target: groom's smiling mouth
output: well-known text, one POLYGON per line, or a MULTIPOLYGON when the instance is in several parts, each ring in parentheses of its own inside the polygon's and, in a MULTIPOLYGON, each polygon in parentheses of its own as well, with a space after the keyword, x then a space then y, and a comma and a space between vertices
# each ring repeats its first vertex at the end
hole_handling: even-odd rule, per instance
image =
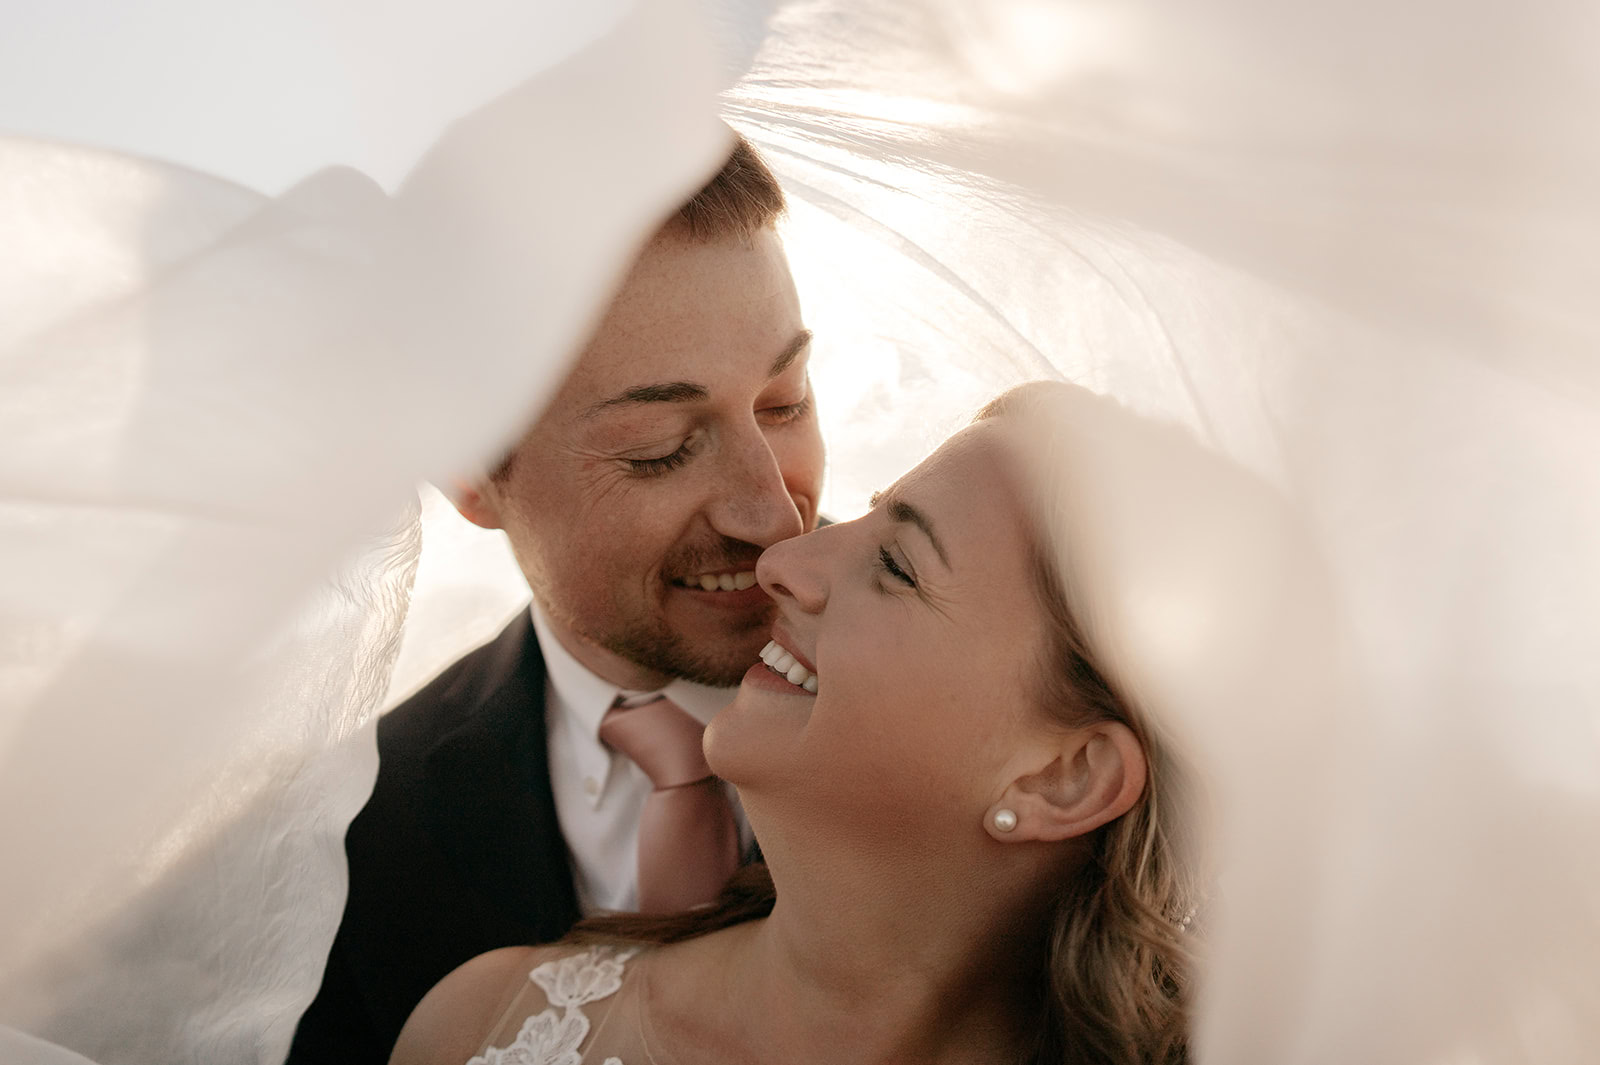
POLYGON ((670 598, 680 597, 704 610, 710 610, 720 615, 730 612, 741 617, 757 617, 771 610, 772 601, 758 584, 753 567, 746 566, 709 571, 677 577, 667 577, 664 582, 670 598))
POLYGON ((757 584, 756 573, 752 570, 712 572, 670 579, 669 583, 677 587, 712 592, 730 592, 747 590, 757 584))

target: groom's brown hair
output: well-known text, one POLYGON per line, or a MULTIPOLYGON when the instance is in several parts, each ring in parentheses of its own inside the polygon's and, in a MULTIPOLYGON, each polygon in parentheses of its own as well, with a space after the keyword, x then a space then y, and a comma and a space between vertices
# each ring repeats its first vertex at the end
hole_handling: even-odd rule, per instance
MULTIPOLYGON (((734 147, 718 172, 662 225, 660 233, 673 232, 698 243, 710 243, 726 239, 748 240, 763 229, 774 225, 786 209, 785 197, 774 175, 748 140, 736 133, 734 147)), ((496 464, 489 476, 491 481, 501 482, 509 475, 515 452, 513 448, 496 464)))
POLYGON ((663 231, 675 230, 698 242, 711 242, 732 237, 746 240, 766 227, 773 226, 786 208, 784 195, 774 175, 752 145, 741 135, 736 134, 736 145, 717 173, 665 223, 663 231))

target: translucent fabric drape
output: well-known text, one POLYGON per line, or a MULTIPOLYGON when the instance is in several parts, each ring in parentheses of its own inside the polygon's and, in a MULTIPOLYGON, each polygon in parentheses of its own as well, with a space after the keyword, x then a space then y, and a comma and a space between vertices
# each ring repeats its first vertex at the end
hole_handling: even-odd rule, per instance
MULTIPOLYGON (((421 52, 412 71, 446 96, 468 83, 480 94, 456 115, 390 115, 389 149, 416 148, 392 194, 330 154, 276 198, 166 163, 38 138, 0 140, 0 301, 0 863, 0 1060, 218 1064, 279 1061, 315 987, 344 902, 343 830, 369 794, 377 763, 369 721, 389 680, 418 553, 415 480, 472 465, 534 412, 647 229, 718 166, 728 140, 713 111, 719 66, 694 15, 660 3, 621 13, 554 50, 526 24, 526 4, 454 8, 436 38, 461 54, 421 52), (484 89, 486 56, 504 59, 521 34, 525 63, 516 78, 484 89)), ((141 38, 180 68, 210 16, 151 8, 141 38)), ((184 161, 225 171, 239 162, 209 128, 169 149, 184 161)), ((222 80, 214 104, 245 118, 264 102, 222 80)), ((294 7, 313 50, 347 25, 294 7)), ((116 90, 84 62, 80 92, 101 98, 116 90)), ((285 105, 279 119, 315 128, 324 116, 285 105)), ((112 5, 90 5, 112 30, 127 27, 112 5)), ((310 149, 287 128, 284 153, 299 159, 310 149)), ((254 92, 288 91, 295 66, 254 92)), ((323 103, 337 113, 344 88, 327 82, 323 103)), ((159 103, 159 81, 125 90, 159 103)), ((238 18, 280 16, 238 4, 238 18)))
MULTIPOLYGON (((83 102, 68 116, 16 109, 0 175, 7 244, 0 252, 0 710, 0 1048, 19 1061, 274 1062, 310 994, 342 900, 339 837, 373 779, 370 717, 387 682, 398 695, 517 607, 522 593, 494 541, 467 536, 430 497, 419 566, 408 485, 482 463, 535 407, 642 233, 717 161, 712 91, 728 62, 746 67, 720 110, 764 149, 792 196, 785 236, 817 343, 814 374, 831 453, 827 513, 847 518, 997 390, 1028 377, 1060 376, 1182 425, 1277 489, 1294 521, 1293 549, 1171 469, 1142 466, 1085 438, 1074 522, 1088 522, 1072 562, 1118 641, 1118 669, 1155 700, 1216 781, 1220 873, 1197 1055, 1216 1062, 1588 1062, 1600 1040, 1600 464, 1600 151, 1596 13, 1580 3, 1104 4, 1080 0, 796 1, 772 13, 728 5, 712 20, 656 2, 570 24, 554 5, 403 10, 372 22, 293 6, 296 45, 315 44, 323 79, 287 95, 203 68, 263 114, 304 118, 222 139, 203 108, 159 131, 83 102), (273 199, 203 174, 64 142, 160 155, 277 193, 273 199), (1145 534, 1178 519, 1197 530, 1193 553, 1145 534), (409 28, 451 33, 432 50, 400 33, 409 28), (414 565, 417 601, 392 671, 414 565)), ((151 9, 175 56, 201 49, 177 5, 151 9)), ((97 84, 90 63, 39 85, 97 84)))
POLYGON ((1600 614, 1600 146, 1599 20, 1591 5, 1016 3, 804 3, 783 9, 750 73, 727 98, 731 114, 762 143, 799 201, 788 242, 817 332, 835 512, 851 513, 1003 383, 1054 373, 1191 428, 1203 442, 1265 478, 1288 502, 1297 532, 1249 511, 1226 484, 1155 464, 1087 427, 1063 429, 1082 454, 1065 473, 1078 499, 1062 551, 1120 653, 1116 667, 1199 752, 1218 793, 1221 869, 1197 1050, 1201 1062, 1582 1062, 1600 1041, 1600 614))

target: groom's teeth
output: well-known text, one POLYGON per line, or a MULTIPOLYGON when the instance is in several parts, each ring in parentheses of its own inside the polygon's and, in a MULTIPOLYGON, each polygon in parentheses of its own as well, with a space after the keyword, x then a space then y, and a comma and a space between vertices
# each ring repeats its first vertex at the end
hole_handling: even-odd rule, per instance
POLYGON ((729 591, 744 590, 754 586, 758 582, 753 571, 743 571, 738 573, 705 574, 681 579, 680 583, 686 587, 693 588, 697 587, 706 591, 729 591))
POLYGON ((792 654, 784 649, 774 641, 769 641, 759 652, 760 659, 772 670, 782 676, 790 683, 802 688, 809 693, 816 694, 818 686, 816 675, 800 664, 792 654))

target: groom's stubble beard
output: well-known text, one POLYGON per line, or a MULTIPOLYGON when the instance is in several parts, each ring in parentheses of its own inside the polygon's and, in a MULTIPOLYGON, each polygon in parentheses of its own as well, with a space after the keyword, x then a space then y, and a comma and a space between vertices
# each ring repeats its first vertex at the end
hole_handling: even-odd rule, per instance
MULTIPOLYGON (((585 620, 576 612, 561 607, 548 582, 524 571, 544 612, 579 638, 648 670, 714 687, 731 688, 738 686, 750 666, 754 663, 776 617, 775 602, 742 618, 728 617, 712 631, 693 638, 673 628, 654 604, 613 600, 605 613, 610 621, 585 620)), ((662 567, 664 581, 717 570, 754 569, 762 549, 755 545, 730 538, 720 538, 715 543, 690 546, 675 551, 662 567)), ((665 595, 677 594, 669 588, 665 595)))
MULTIPOLYGON (((650 669, 714 687, 734 688, 756 658, 762 636, 770 629, 777 607, 773 604, 744 618, 729 618, 716 634, 693 640, 671 627, 664 616, 626 618, 596 642, 618 656, 650 669)), ((756 545, 727 537, 719 537, 712 543, 689 545, 673 552, 661 565, 665 579, 682 578, 718 570, 753 570, 762 550, 756 545)))
POLYGON ((774 608, 738 625, 730 635, 731 639, 715 648, 698 647, 661 621, 654 623, 642 620, 619 629, 598 642, 609 651, 646 668, 712 687, 732 688, 738 685, 749 668, 757 659, 755 650, 746 650, 745 642, 758 640, 772 625, 774 608))

